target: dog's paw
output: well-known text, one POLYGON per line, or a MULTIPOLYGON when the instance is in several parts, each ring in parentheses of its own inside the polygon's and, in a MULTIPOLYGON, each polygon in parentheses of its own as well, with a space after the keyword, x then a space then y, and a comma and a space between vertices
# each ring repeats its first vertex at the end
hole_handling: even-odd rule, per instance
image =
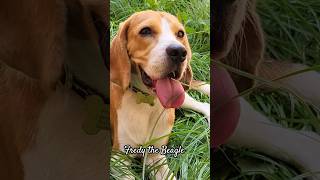
POLYGON ((202 113, 207 120, 210 125, 210 104, 206 103, 202 103, 202 107, 201 110, 202 108, 202 113))

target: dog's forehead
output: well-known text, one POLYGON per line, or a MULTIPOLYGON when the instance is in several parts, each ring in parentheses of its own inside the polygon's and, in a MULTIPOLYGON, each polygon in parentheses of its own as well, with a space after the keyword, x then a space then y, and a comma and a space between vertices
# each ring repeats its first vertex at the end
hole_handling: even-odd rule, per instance
POLYGON ((183 29, 183 26, 176 17, 170 14, 165 12, 153 11, 143 11, 133 15, 131 18, 131 24, 137 27, 143 26, 146 25, 161 25, 164 19, 170 26, 170 27, 174 27, 183 29))

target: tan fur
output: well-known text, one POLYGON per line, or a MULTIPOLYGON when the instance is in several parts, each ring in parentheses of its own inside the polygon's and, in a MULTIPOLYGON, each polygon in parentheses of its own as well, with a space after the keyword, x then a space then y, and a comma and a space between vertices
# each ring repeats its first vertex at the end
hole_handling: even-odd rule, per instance
POLYGON ((260 68, 258 70, 257 74, 262 77, 266 79, 270 79, 270 80, 279 78, 290 73, 304 69, 306 67, 304 67, 300 65, 285 61, 277 61, 273 59, 267 59, 269 60, 264 60, 261 64, 260 68))
MULTIPOLYGON (((164 109, 157 98, 154 106, 144 103, 138 104, 136 103, 137 93, 127 90, 122 98, 122 103, 121 107, 117 111, 118 117, 118 128, 117 126, 119 144, 121 149, 123 149, 124 145, 130 145, 133 147, 138 147, 138 146, 146 143, 151 140, 164 136, 169 135, 171 131, 173 126, 174 116, 174 109, 164 109), (151 132, 155 126, 154 133, 151 132)), ((167 136, 153 144, 154 146, 159 148, 167 143, 169 137, 167 136)))
POLYGON ((0 164, 0 179, 23 179, 23 169, 20 157, 21 153, 29 146, 37 130, 36 119, 41 108, 46 98, 45 94, 52 90, 52 85, 59 75, 59 69, 61 66, 61 50, 63 47, 63 39, 64 21, 61 21, 64 15, 63 2, 50 1, 46 2, 40 1, 34 4, 27 2, 19 2, 17 7, 17 2, 14 1, 4 2, 0 8, 0 19, 1 25, 0 35, 1 39, 0 58, 0 86, 1 88, 0 97, 2 104, 0 108, 1 119, 0 117, 1 144, 6 143, 0 148, 6 150, 1 152, 0 157, 6 158, 0 164), (37 39, 36 43, 33 39, 37 39), (32 11, 35 9, 39 11, 32 11))
MULTIPOLYGON (((25 179, 30 172, 28 170, 34 166, 33 162, 37 161, 44 164, 45 159, 37 156, 27 165, 22 156, 27 152, 31 152, 36 147, 42 149, 37 139, 42 136, 39 132, 44 132, 43 121, 46 117, 38 119, 48 101, 56 92, 57 83, 62 74, 62 69, 65 59, 67 11, 75 7, 80 6, 85 11, 79 12, 83 18, 84 22, 88 14, 82 12, 92 11, 103 21, 107 16, 102 16, 102 9, 107 9, 105 1, 87 1, 84 3, 78 0, 54 0, 44 1, 38 0, 30 2, 14 0, 5 2, 0 6, 0 92, 0 99, 1 103, 0 110, 0 179, 20 180, 25 179)), ((46 107, 50 110, 54 110, 56 107, 68 109, 61 100, 59 105, 46 107)), ((86 27, 88 32, 92 37, 96 38, 94 30, 88 30, 93 27, 86 27)), ((45 155, 50 156, 55 150, 54 145, 45 155)), ((54 137, 57 130, 53 128, 49 136, 54 137)), ((57 146, 61 145, 62 150, 64 146, 58 143, 57 146)), ((60 94, 60 98, 65 96, 60 94)), ((50 113, 46 116, 51 117, 50 113)), ((36 179, 31 176, 30 179, 36 179)), ((59 180, 62 177, 57 176, 59 180)), ((38 173, 41 174, 40 168, 38 173)))
MULTIPOLYGON (((128 89, 131 78, 131 64, 133 63, 143 68, 147 65, 150 52, 157 42, 156 40, 161 32, 161 18, 167 19, 170 23, 170 27, 173 32, 183 28, 182 26, 175 17, 167 13, 151 11, 142 11, 134 14, 121 24, 118 32, 115 38, 112 40, 110 53, 111 77, 111 108, 110 106, 113 141, 113 148, 118 149, 122 149, 118 145, 123 146, 125 141, 121 135, 120 129, 121 130, 129 128, 137 122, 132 121, 133 124, 128 123, 126 119, 131 119, 132 113, 141 114, 148 117, 142 118, 146 125, 153 120, 150 115, 162 107, 158 104, 157 106, 151 107, 152 110, 140 113, 138 112, 146 108, 132 109, 135 107, 140 107, 134 103, 132 96, 124 95, 130 92, 128 89), (151 26, 156 33, 155 38, 142 38, 138 36, 140 29, 146 26, 151 26), (127 105, 127 101, 133 101, 130 106, 127 105), (128 124, 122 128, 121 124, 128 124), (120 113, 122 117, 119 119, 120 113), (128 116, 123 116, 124 113, 128 116)), ((184 64, 185 68, 181 75, 181 80, 187 84, 190 84, 192 77, 192 71, 190 66, 191 52, 187 37, 186 36, 180 40, 186 48, 188 52, 187 59, 184 64)), ((167 132, 172 129, 173 124, 172 120, 165 120, 170 122, 172 122, 161 128, 163 132, 167 132)), ((148 141, 145 141, 138 140, 132 144, 138 145, 137 142, 142 143, 144 143, 148 141)), ((161 113, 159 112, 152 117, 155 118, 161 113)), ((169 110, 170 113, 174 114, 174 111, 169 110)), ((169 115, 170 119, 175 115, 169 115)), ((140 119, 140 117, 135 117, 135 119, 140 119)), ((151 128, 150 123, 147 128, 151 128)))
MULTIPOLYGON (((158 148, 168 143, 169 135, 173 127, 175 115, 175 109, 164 109, 157 97, 153 106, 145 103, 136 103, 137 94, 129 88, 130 81, 142 81, 140 74, 140 68, 145 71, 148 70, 149 77, 159 77, 166 75, 170 72, 166 72, 166 68, 158 69, 150 66, 150 62, 155 48, 161 35, 166 34, 161 32, 164 19, 169 25, 170 33, 184 30, 183 26, 178 22, 177 18, 167 13, 152 11, 142 11, 134 14, 121 24, 118 33, 112 41, 110 53, 111 77, 111 103, 110 107, 113 144, 113 148, 117 150, 124 150, 124 145, 129 145, 132 147, 137 147, 155 139, 162 137, 161 139, 156 141, 153 145, 158 148), (152 28, 152 37, 145 38, 139 35, 140 30, 146 26, 152 28)), ((191 50, 188 42, 187 35, 182 38, 175 37, 182 44, 187 51, 187 59, 178 67, 181 70, 178 79, 186 84, 185 88, 189 88, 192 78, 192 72, 190 64, 191 56, 191 50)), ((167 165, 166 165, 153 175, 158 179, 161 179, 168 176, 173 177, 169 170, 167 165)), ((157 161, 165 161, 165 156, 159 154, 153 155, 147 157, 147 164, 151 165, 157 161)), ((165 66, 167 62, 163 60, 161 66, 165 66)), ((130 163, 126 162, 128 168, 130 168, 130 163)), ((132 179, 132 177, 124 177, 128 179, 132 179)))
MULTIPOLYGON (((252 74, 256 74, 256 71, 259 66, 260 61, 262 61, 264 53, 264 40, 259 18, 255 10, 256 6, 255 0, 237 0, 230 3, 221 3, 224 5, 223 9, 222 20, 218 22, 217 26, 221 26, 221 31, 217 32, 213 34, 214 39, 217 40, 216 44, 213 50, 213 60, 220 60, 224 63, 231 66, 252 74)), ((239 91, 242 91, 251 87, 255 83, 251 79, 231 73, 233 79, 239 91)))

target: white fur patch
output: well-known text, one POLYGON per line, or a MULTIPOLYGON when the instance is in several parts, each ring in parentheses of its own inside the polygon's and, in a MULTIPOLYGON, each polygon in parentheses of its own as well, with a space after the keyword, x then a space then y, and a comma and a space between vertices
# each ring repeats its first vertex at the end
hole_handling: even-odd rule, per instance
POLYGON ((88 135, 83 131, 81 126, 86 117, 84 104, 82 99, 73 92, 64 89, 58 91, 50 97, 42 111, 39 118, 39 128, 37 136, 35 138, 35 144, 22 155, 22 160, 25 172, 24 179, 26 180, 45 179, 53 179, 66 180, 75 179, 79 180, 98 179, 106 179, 106 160, 107 156, 110 152, 110 148, 111 144, 108 140, 107 134, 103 131, 95 135, 88 135))
POLYGON ((166 48, 171 44, 178 44, 182 46, 184 46, 183 44, 179 42, 176 38, 175 32, 171 30, 169 22, 164 18, 162 18, 161 23, 161 33, 158 40, 157 44, 150 53, 148 64, 144 69, 144 70, 152 79, 156 79, 160 78, 161 74, 171 68, 171 69, 174 68, 167 60, 166 48))
MULTIPOLYGON (((120 150, 124 150, 124 145, 129 145, 133 147, 137 147, 142 144, 144 144, 150 140, 151 134, 153 139, 157 138, 170 134, 173 126, 168 120, 169 113, 168 110, 164 109, 157 98, 153 107, 148 104, 143 103, 139 104, 136 103, 137 94, 129 90, 125 92, 125 93, 122 99, 122 103, 121 108, 117 110, 118 118, 118 129, 120 150), (153 128, 154 130, 152 134, 153 128)), ((152 145, 159 147, 166 144, 167 138, 164 138, 159 140, 152 145)))

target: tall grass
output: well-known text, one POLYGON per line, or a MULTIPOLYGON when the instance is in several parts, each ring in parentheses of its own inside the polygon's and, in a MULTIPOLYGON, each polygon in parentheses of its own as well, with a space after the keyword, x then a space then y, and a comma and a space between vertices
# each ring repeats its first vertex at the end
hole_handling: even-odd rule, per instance
MULTIPOLYGON (((320 64, 320 1, 316 0, 296 0, 292 1, 284 0, 257 0, 257 10, 261 18, 262 24, 266 39, 266 52, 265 57, 276 59, 280 61, 283 60, 302 63, 311 66, 320 64)), ((217 162, 217 179, 273 179, 277 180, 297 178, 298 180, 307 175, 300 172, 291 165, 277 160, 253 149, 237 148, 229 146, 223 146, 217 153, 215 162, 217 162)), ((315 108, 286 91, 276 90, 267 92, 258 90, 252 92, 246 97, 253 106, 272 120, 287 128, 291 128, 301 130, 311 130, 320 133, 320 112, 315 108)))

